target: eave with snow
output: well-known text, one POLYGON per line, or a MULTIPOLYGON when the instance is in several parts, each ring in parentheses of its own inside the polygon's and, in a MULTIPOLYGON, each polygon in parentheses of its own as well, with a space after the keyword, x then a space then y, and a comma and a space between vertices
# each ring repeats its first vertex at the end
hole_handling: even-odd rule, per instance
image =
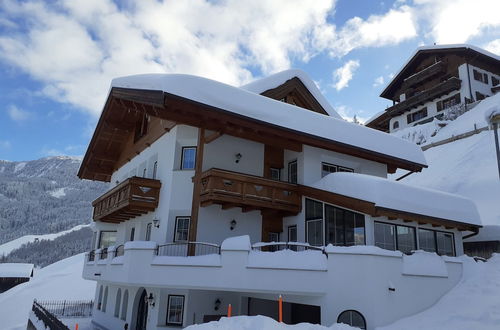
POLYGON ((0 293, 1 293, 13 287, 25 282, 29 281, 33 275, 34 269, 34 265, 26 263, 0 263, 0 293))
POLYGON ((419 47, 384 89, 380 96, 392 101, 393 105, 367 122, 365 126, 388 132, 427 122, 435 117, 440 118, 446 111, 454 106, 470 104, 496 93, 500 79, 500 56, 494 54, 475 46, 464 44, 419 47))
POLYGON ((102 113, 78 174, 80 178, 110 182, 110 190, 94 202, 95 237, 84 268, 84 278, 99 281, 96 295, 95 324, 109 328, 122 328, 126 322, 140 329, 151 321, 161 327, 204 322, 223 315, 224 310, 213 310, 212 301, 230 302, 238 313, 269 313, 272 298, 281 293, 287 297, 287 306, 301 311, 298 316, 286 315, 290 323, 306 321, 330 325, 353 307, 365 316, 368 329, 391 322, 414 310, 415 306, 400 307, 410 298, 406 293, 391 298, 375 264, 385 266, 401 291, 420 285, 423 277, 431 290, 419 298, 417 310, 430 305, 460 280, 461 262, 453 256, 462 255, 462 235, 476 233, 481 226, 475 205, 465 198, 388 181, 387 174, 399 169, 420 171, 427 166, 422 151, 418 146, 382 132, 343 121, 304 72, 291 69, 238 88, 203 78, 185 75, 141 75, 114 79, 102 113), (157 308, 150 308, 150 321, 143 318, 145 294, 154 296, 157 308), (181 319, 169 316, 171 304, 182 302, 181 319), (376 312, 370 297, 381 298, 383 310, 376 312), (372 287, 363 292, 358 283, 371 283, 372 287), (368 281, 363 277, 369 268, 374 276, 368 281), (434 266, 428 268, 424 259, 434 266))

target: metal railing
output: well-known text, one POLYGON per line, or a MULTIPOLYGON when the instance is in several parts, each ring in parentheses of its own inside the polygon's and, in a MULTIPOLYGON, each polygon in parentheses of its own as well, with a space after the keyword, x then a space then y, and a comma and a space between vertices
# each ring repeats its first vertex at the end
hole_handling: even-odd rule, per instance
POLYGON ((100 260, 107 259, 108 255, 108 250, 107 248, 103 248, 99 253, 99 258, 100 260))
POLYGON ((77 300, 73 301, 67 300, 35 300, 35 302, 42 307, 48 312, 54 316, 68 318, 68 317, 75 318, 84 318, 92 316, 93 302, 92 300, 77 300))
POLYGON ((320 246, 312 246, 307 243, 295 242, 272 242, 268 243, 260 242, 252 245, 252 250, 257 251, 275 252, 276 251, 289 250, 297 252, 307 251, 309 250, 320 251, 324 253, 324 247, 320 246))
POLYGON ((124 254, 124 246, 123 244, 118 246, 117 246, 114 251, 113 254, 114 257, 123 256, 124 254))
POLYGON ((88 257, 88 261, 91 262, 89 261, 94 261, 95 259, 95 250, 93 250, 89 252, 88 257))
POLYGON ((216 244, 209 243, 195 242, 176 242, 157 246, 156 253, 159 256, 198 256, 214 254, 220 254, 220 246, 216 244))
POLYGON ((69 328, 65 325, 54 315, 47 310, 40 304, 35 300, 33 303, 32 310, 36 317, 37 318, 44 323, 45 327, 50 329, 53 330, 69 330, 69 328))

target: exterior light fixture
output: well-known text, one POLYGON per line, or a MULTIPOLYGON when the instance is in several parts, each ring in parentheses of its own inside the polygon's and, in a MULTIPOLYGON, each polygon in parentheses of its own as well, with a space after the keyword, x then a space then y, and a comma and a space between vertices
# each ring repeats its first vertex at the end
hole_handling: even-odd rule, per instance
POLYGON ((157 228, 159 228, 160 224, 160 220, 158 218, 154 218, 153 221, 153 225, 157 228))
POLYGON ((238 163, 239 163, 242 157, 242 154, 241 153, 237 153, 235 156, 235 162, 238 163))
POLYGON ((230 223, 230 230, 234 230, 235 227, 237 223, 235 219, 233 219, 230 223))
POLYGON ((221 303, 221 301, 218 297, 214 303, 214 310, 217 311, 219 310, 221 303))
POLYGON ((155 305, 155 301, 154 297, 152 293, 151 292, 147 298, 147 302, 148 302, 150 306, 154 307, 155 305))

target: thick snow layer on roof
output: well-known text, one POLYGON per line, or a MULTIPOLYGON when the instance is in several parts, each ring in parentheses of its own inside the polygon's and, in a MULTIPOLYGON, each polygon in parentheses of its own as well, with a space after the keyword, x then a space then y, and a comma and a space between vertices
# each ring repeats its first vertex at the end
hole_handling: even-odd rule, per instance
POLYGON ((439 218, 478 225, 482 225, 480 219, 475 203, 470 200, 461 196, 430 189, 412 186, 402 183, 374 176, 355 173, 333 173, 326 176, 313 185, 313 187, 323 190, 371 202, 376 206, 439 218))
POLYGON ((246 85, 240 86, 240 88, 258 94, 260 94, 270 89, 276 88, 292 78, 296 77, 300 80, 328 114, 333 117, 340 119, 342 118, 333 108, 323 95, 316 85, 303 70, 295 69, 291 69, 289 70, 285 70, 277 73, 254 81, 246 85))
POLYGON ((176 74, 144 74, 117 78, 112 81, 112 87, 154 90, 160 90, 224 110, 248 118, 265 122, 280 127, 326 139, 343 143, 419 164, 425 165, 426 161, 420 148, 411 143, 382 132, 310 111, 298 111, 296 106, 275 100, 235 87, 197 76, 176 74))
POLYGON ((21 263, 0 263, 0 278, 26 278, 31 277, 31 276, 34 266, 33 264, 21 263))

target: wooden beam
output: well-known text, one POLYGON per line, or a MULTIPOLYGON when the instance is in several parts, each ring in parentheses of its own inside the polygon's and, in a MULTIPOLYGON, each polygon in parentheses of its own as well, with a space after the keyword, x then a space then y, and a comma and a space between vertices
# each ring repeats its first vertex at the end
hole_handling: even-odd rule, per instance
POLYGON ((224 210, 232 209, 233 208, 238 207, 238 205, 237 204, 229 203, 224 203, 221 205, 221 209, 224 210))
POLYGON ((205 143, 208 144, 212 142, 224 134, 221 131, 217 131, 206 137, 205 138, 205 143))
MULTIPOLYGON (((201 127, 198 131, 198 136, 196 156, 194 182, 193 186, 192 201, 191 216, 189 234, 189 241, 196 241, 197 233, 198 216, 199 212, 200 202, 200 195, 202 187, 201 180, 203 162, 205 139, 205 129, 201 127)), ((188 252, 190 255, 194 255, 194 250, 188 252)))

